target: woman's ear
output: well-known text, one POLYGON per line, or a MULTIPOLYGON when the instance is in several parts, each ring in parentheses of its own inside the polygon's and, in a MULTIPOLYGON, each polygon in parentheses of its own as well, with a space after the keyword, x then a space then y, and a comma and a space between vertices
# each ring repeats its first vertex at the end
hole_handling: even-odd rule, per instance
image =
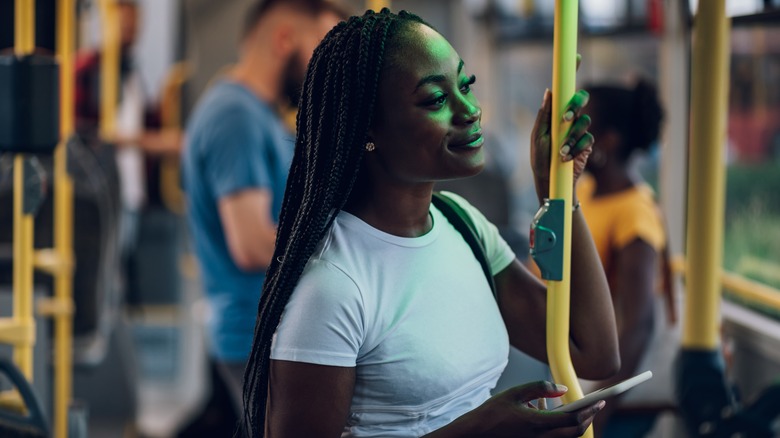
POLYGON ((620 133, 613 129, 608 129, 603 132, 599 133, 598 137, 595 138, 595 143, 599 145, 597 147, 603 151, 610 156, 612 156, 618 152, 617 150, 622 142, 622 137, 620 133))
POLYGON ((275 56, 284 57, 293 51, 296 44, 296 34, 295 30, 291 24, 286 22, 278 24, 272 33, 271 37, 273 42, 272 46, 275 56))

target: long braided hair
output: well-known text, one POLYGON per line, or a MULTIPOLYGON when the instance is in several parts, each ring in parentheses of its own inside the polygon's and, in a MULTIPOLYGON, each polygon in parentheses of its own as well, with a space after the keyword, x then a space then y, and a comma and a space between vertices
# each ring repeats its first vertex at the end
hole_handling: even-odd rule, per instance
POLYGON ((350 196, 361 165, 369 128, 372 122, 380 77, 386 58, 399 44, 397 36, 414 23, 426 24, 419 16, 403 11, 395 15, 385 8, 379 13, 369 12, 340 23, 329 32, 314 52, 308 67, 298 114, 295 150, 280 215, 274 256, 267 272, 256 321, 253 346, 244 377, 244 417, 242 425, 244 434, 253 437, 263 437, 267 399, 271 341, 282 314, 307 262, 350 196))

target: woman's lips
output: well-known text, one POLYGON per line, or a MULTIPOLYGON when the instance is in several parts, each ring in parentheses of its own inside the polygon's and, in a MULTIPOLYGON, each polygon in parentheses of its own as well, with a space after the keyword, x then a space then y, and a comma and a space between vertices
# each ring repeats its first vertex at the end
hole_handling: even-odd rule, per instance
POLYGON ((449 145, 452 148, 473 148, 481 146, 484 142, 483 136, 481 131, 479 131, 467 137, 450 142, 449 145))

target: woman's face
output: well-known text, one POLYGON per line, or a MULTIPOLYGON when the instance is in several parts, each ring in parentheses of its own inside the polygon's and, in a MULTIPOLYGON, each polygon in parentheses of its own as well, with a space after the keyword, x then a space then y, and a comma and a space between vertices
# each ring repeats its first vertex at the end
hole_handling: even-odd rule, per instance
POLYGON ((389 54, 395 61, 383 71, 379 87, 375 120, 370 133, 371 140, 376 144, 376 151, 367 154, 379 164, 378 172, 397 183, 419 183, 470 176, 479 172, 484 165, 482 129, 480 125, 481 109, 470 88, 475 78, 467 74, 462 60, 445 38, 427 26, 413 24, 413 35, 405 35, 404 42, 397 50, 403 52, 389 54))

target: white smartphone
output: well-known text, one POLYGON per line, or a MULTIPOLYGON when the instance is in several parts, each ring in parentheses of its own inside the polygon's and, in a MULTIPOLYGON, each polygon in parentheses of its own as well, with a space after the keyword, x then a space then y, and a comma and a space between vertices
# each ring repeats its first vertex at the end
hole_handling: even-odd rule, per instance
POLYGON ((564 412, 572 412, 593 404, 599 401, 619 394, 639 384, 648 380, 653 376, 652 371, 645 371, 645 372, 610 386, 596 390, 586 395, 582 398, 566 404, 551 409, 564 412))

